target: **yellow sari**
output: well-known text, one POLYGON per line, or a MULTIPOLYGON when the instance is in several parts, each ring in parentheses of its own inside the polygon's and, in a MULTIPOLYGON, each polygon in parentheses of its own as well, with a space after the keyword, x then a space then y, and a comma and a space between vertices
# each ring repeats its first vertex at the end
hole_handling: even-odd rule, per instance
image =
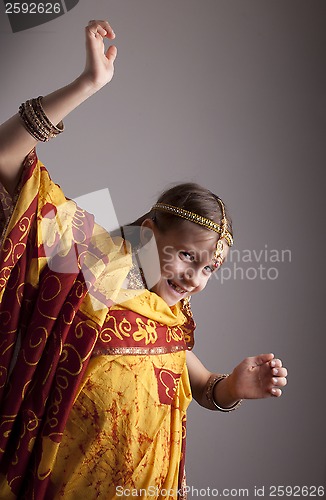
MULTIPOLYGON (((158 329, 153 321, 158 312, 153 309, 149 322, 144 325, 143 318, 135 314, 130 332, 125 348, 119 347, 113 349, 119 350, 120 354, 99 355, 91 359, 77 398, 72 408, 58 453, 52 476, 55 494, 66 499, 76 499, 87 493, 87 498, 115 499, 125 495, 150 496, 154 498, 183 498, 182 489, 184 471, 182 459, 184 448, 186 410, 191 398, 191 394, 185 360, 184 339, 173 323, 170 327, 158 329), (128 353, 133 349, 144 352, 140 354, 128 353)), ((120 335, 121 322, 111 322, 115 327, 110 329, 111 336, 120 335)), ((157 300, 160 314, 166 305, 157 300)), ((117 309, 113 308, 108 315, 112 319, 117 309)), ((144 297, 132 301, 139 303, 144 297)), ((104 335, 108 335, 108 331, 104 330, 104 335)))
POLYGON ((191 399, 191 393, 185 359, 187 349, 192 349, 194 324, 189 308, 182 304, 170 308, 159 296, 146 290, 138 291, 121 288, 132 266, 130 246, 122 239, 112 239, 95 225, 91 217, 68 201, 63 213, 60 208, 66 201, 59 187, 51 181, 45 168, 32 152, 27 159, 18 201, 8 224, 4 226, 0 274, 0 339, 0 497, 4 499, 101 498, 106 500, 126 496, 178 499, 184 497, 184 466, 186 409, 191 399))

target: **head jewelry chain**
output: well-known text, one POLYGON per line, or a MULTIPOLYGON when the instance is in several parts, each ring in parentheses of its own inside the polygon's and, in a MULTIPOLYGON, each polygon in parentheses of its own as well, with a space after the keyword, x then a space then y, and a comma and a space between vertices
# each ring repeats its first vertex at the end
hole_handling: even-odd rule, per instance
POLYGON ((221 208, 222 214, 221 223, 219 224, 207 218, 185 209, 164 203, 156 203, 152 208, 152 210, 157 210, 167 212, 187 220, 193 222, 213 231, 217 232, 220 236, 216 244, 216 249, 214 253, 214 260, 216 263, 216 267, 221 265, 223 256, 223 244, 222 239, 225 239, 230 248, 234 242, 232 235, 227 228, 227 222, 224 203, 220 198, 217 198, 221 208))

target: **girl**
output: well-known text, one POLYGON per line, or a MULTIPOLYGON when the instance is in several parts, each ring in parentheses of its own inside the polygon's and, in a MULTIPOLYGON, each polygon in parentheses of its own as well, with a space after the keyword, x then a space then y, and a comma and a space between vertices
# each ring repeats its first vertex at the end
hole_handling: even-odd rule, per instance
POLYGON ((6 190, 2 194, 2 244, 0 277, 1 357, 0 498, 75 499, 84 497, 110 499, 126 496, 150 496, 154 498, 185 498, 184 458, 186 410, 192 396, 205 408, 225 412, 237 409, 242 399, 279 397, 286 382, 287 371, 272 353, 244 359, 229 375, 210 373, 192 352, 194 324, 189 303, 190 296, 203 290, 209 278, 223 263, 233 242, 231 222, 221 199, 196 184, 183 184, 164 193, 150 212, 117 235, 110 236, 94 223, 93 218, 64 197, 59 187, 52 182, 45 168, 37 159, 34 148, 39 140, 47 140, 63 131, 62 118, 112 79, 117 49, 112 44, 105 54, 103 38, 114 39, 115 34, 107 21, 91 21, 86 28, 86 65, 82 74, 71 84, 45 97, 28 101, 21 106, 19 113, 2 125, 0 132, 0 163, 1 181, 6 190))

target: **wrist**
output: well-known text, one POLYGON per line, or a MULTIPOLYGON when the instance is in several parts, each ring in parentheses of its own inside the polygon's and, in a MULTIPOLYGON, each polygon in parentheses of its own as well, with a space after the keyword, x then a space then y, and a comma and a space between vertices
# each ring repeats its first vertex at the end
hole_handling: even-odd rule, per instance
POLYGON ((230 400, 235 401, 237 401, 244 398, 242 396, 240 393, 236 379, 236 378, 233 372, 225 379, 224 383, 225 383, 226 388, 226 392, 228 393, 230 400))
POLYGON ((209 379, 207 385, 206 393, 206 397, 211 406, 212 409, 216 409, 223 412, 228 412, 234 410, 240 406, 241 402, 240 398, 234 398, 231 391, 228 383, 229 375, 227 374, 212 374, 209 379))
POLYGON ((97 92, 102 88, 102 86, 97 84, 90 80, 86 74, 82 73, 81 75, 74 80, 71 84, 75 91, 80 95, 83 100, 85 100, 93 95, 97 92))

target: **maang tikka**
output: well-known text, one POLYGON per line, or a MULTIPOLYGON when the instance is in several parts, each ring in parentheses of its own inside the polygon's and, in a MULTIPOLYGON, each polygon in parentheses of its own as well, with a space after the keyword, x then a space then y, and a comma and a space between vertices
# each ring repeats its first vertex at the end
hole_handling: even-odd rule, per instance
POLYGON ((230 247, 233 243, 233 238, 231 237, 232 244, 231 245, 229 241, 230 239, 226 237, 227 234, 230 235, 229 231, 227 229, 227 221, 225 211, 225 207, 223 201, 219 198, 218 197, 218 201, 220 205, 222 214, 221 225, 220 224, 221 230, 220 235, 218 240, 216 243, 216 247, 213 258, 215 262, 214 264, 216 268, 221 266, 223 262, 223 250, 224 252, 223 238, 227 240, 230 247))
POLYGON ((224 203, 221 199, 217 197, 217 200, 220 206, 222 214, 221 223, 219 224, 207 218, 185 209, 161 202, 155 204, 151 210, 157 210, 170 213, 173 215, 177 216, 200 225, 206 228, 214 231, 219 234, 219 238, 217 242, 213 257, 215 268, 219 267, 223 261, 223 255, 224 247, 222 239, 225 239, 229 247, 230 247, 234 244, 233 237, 227 227, 227 222, 224 203))

